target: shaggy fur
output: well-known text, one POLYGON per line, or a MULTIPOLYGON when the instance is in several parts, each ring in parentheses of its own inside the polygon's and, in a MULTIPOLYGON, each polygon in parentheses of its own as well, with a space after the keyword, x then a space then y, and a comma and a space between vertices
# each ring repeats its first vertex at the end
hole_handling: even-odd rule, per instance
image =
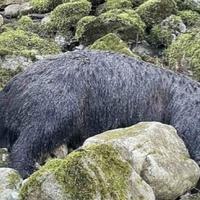
POLYGON ((35 162, 42 154, 50 151, 65 142, 69 147, 75 148, 82 144, 85 139, 89 137, 107 130, 122 127, 126 127, 141 121, 157 121, 172 125, 177 129, 179 134, 183 139, 192 157, 198 162, 200 158, 200 84, 182 75, 178 75, 168 70, 158 68, 142 61, 138 61, 130 57, 106 52, 84 51, 76 51, 67 53, 54 59, 41 61, 36 63, 29 69, 12 79, 0 94, 0 138, 2 146, 7 146, 11 148, 11 166, 19 171, 23 177, 29 176, 34 170, 35 162))

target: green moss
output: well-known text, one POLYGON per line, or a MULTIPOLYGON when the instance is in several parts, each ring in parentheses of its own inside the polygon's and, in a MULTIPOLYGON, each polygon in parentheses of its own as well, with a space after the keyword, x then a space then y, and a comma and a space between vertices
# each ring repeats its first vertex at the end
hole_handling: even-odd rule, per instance
POLYGON ((19 174, 13 172, 9 174, 8 177, 8 183, 10 188, 14 189, 18 189, 16 186, 18 185, 21 179, 21 176, 20 178, 19 174))
MULTIPOLYGON (((163 22, 158 25, 155 25, 152 29, 150 33, 149 42, 153 45, 157 47, 163 46, 166 47, 170 45, 177 35, 181 33, 181 24, 185 26, 182 21, 181 17, 173 15, 169 16, 171 17, 166 18, 163 22)), ((184 29, 183 31, 185 31, 184 29)))
POLYGON ((79 20, 90 13, 91 9, 91 3, 85 0, 79 0, 81 1, 74 2, 64 3, 58 6, 52 11, 51 16, 51 22, 54 27, 58 30, 62 32, 68 31, 70 28, 74 28, 79 20))
POLYGON ((132 10, 123 10, 116 9, 118 10, 112 10, 102 14, 95 18, 89 18, 89 20, 84 18, 81 19, 78 23, 75 37, 83 44, 88 45, 86 44, 91 44, 97 40, 98 39, 109 33, 114 33, 119 35, 122 40, 127 41, 136 41, 142 38, 143 38, 145 25, 137 14, 132 10))
POLYGON ((34 24, 32 19, 28 16, 23 16, 18 20, 17 24, 19 29, 26 30, 32 30, 33 28, 33 24, 34 24))
POLYGON ((166 55, 167 61, 170 67, 173 69, 184 67, 184 68, 187 67, 192 71, 195 78, 200 81, 200 34, 200 30, 198 29, 194 29, 190 31, 179 36, 176 41, 173 42, 166 51, 166 55))
POLYGON ((131 0, 107 0, 101 7, 100 5, 98 10, 97 8, 97 13, 98 15, 104 12, 115 9, 131 9, 133 7, 132 2, 131 0))
POLYGON ((43 13, 48 12, 52 10, 58 5, 63 2, 61 1, 63 0, 31 0, 31 3, 33 7, 33 10, 39 13, 43 13))
POLYGON ((48 23, 42 23, 37 21, 33 21, 30 17, 26 16, 22 16, 17 22, 17 26, 13 28, 15 29, 19 29, 33 33, 35 33, 42 37, 47 38, 51 38, 55 33, 55 29, 56 28, 52 27, 52 24, 47 22, 48 23))
POLYGON ((185 25, 190 27, 192 26, 199 25, 200 23, 200 14, 197 12, 190 10, 183 10, 185 11, 180 11, 178 12, 178 16, 180 16, 183 21, 185 24, 185 25))
POLYGON ((16 70, 1 68, 0 66, 0 90, 4 89, 3 88, 10 79, 14 76, 20 72, 21 72, 21 69, 19 68, 16 70))
POLYGON ((22 55, 22 56, 34 58, 37 54, 41 55, 50 54, 55 54, 60 52, 59 48, 55 43, 45 39, 43 39, 36 34, 17 29, 18 30, 9 30, 4 32, 0 34, 0 56, 9 55, 22 55))
POLYGON ((139 6, 136 10, 136 11, 140 16, 145 23, 149 26, 155 25, 159 23, 167 17, 171 15, 171 14, 175 14, 177 12, 177 8, 176 3, 174 0, 148 0, 139 6))
MULTIPOLYGON (((131 174, 131 167, 127 162, 122 160, 119 154, 112 146, 103 144, 101 145, 92 145, 78 151, 73 152, 67 156, 65 160, 53 160, 49 162, 37 172, 32 175, 28 181, 22 188, 20 194, 22 200, 27 198, 35 187, 41 186, 43 179, 47 173, 52 173, 58 182, 62 187, 62 189, 66 195, 64 198, 75 200, 79 199, 84 200, 95 199, 95 197, 100 195, 102 199, 108 199, 109 197, 116 200, 123 200, 127 199, 128 184, 129 178, 131 174)), ((39 199, 40 197, 39 191, 37 192, 39 199)))
POLYGON ((176 0, 179 10, 190 10, 200 12, 200 5, 198 0, 176 0))
POLYGON ((128 47, 126 43, 121 40, 118 36, 112 33, 110 33, 95 41, 90 47, 90 49, 109 51, 117 52, 120 53, 128 55, 134 57, 139 58, 139 56, 138 56, 131 51, 128 47))

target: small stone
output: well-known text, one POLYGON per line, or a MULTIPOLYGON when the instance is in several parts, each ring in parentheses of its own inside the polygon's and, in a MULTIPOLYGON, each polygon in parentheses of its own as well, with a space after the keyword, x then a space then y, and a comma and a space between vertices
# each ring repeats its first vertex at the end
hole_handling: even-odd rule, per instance
POLYGON ((12 5, 8 5, 5 9, 4 12, 5 16, 10 17, 17 17, 19 13, 21 8, 20 4, 10 4, 12 5))
POLYGON ((0 15, 0 27, 4 24, 4 20, 2 15, 0 15))
POLYGON ((23 57, 23 56, 7 55, 7 57, 6 55, 2 61, 1 66, 2 68, 15 70, 19 68, 23 70, 25 69, 32 64, 32 62, 30 58, 23 57))
POLYGON ((8 150, 5 148, 0 148, 0 167, 6 167, 8 165, 9 155, 8 150))

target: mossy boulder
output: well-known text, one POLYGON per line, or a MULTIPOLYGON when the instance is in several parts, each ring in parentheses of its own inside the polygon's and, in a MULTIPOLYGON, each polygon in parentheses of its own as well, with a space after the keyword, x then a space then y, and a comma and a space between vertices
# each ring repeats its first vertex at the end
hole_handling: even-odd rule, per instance
POLYGON ((200 33, 200 29, 196 28, 191 30, 186 33, 182 34, 178 37, 176 41, 175 41, 170 45, 166 51, 166 58, 167 62, 171 69, 176 70, 180 70, 178 69, 184 70, 188 70, 192 71, 193 75, 193 77, 200 81, 200 33))
POLYGON ((176 38, 177 36, 186 31, 186 27, 181 18, 181 17, 173 15, 171 15, 171 16, 162 21, 159 25, 155 25, 151 30, 149 40, 152 45, 158 47, 166 47, 170 45, 176 38))
POLYGON ((106 2, 105 3, 100 5, 97 9, 97 15, 98 15, 104 12, 115 9, 132 9, 133 5, 131 0, 106 0, 106 2))
POLYGON ((191 27, 200 25, 200 14, 198 12, 190 10, 182 10, 184 11, 180 11, 176 14, 179 16, 180 16, 184 23, 187 27, 191 27))
POLYGON ((195 11, 200 12, 200 1, 198 0, 176 0, 177 4, 179 8, 180 9, 184 10, 186 9, 195 11))
POLYGON ((147 1, 148 0, 132 0, 132 3, 134 7, 136 7, 147 1))
POLYGON ((40 37, 36 34, 24 31, 25 30, 16 29, 18 30, 8 30, 0 34, 0 56, 11 55, 21 55, 27 57, 35 58, 35 55, 39 55, 56 54, 60 52, 60 48, 52 41, 47 40, 40 37))
POLYGON ((39 13, 45 13, 51 11, 58 5, 62 3, 62 0, 31 0, 31 5, 33 6, 33 10, 39 13))
POLYGON ((121 39, 127 42, 128 41, 137 41, 143 37, 144 33, 145 25, 141 19, 135 12, 136 11, 123 9, 122 10, 116 9, 117 10, 112 10, 102 14, 97 17, 90 17, 82 18, 78 23, 75 37, 83 44, 86 45, 91 44, 96 41, 96 40, 109 33, 114 33, 119 35, 121 39))
POLYGON ((52 26, 54 27, 61 32, 65 32, 70 30, 71 29, 75 28, 78 21, 85 16, 86 16, 90 13, 91 9, 91 3, 86 0, 79 0, 81 1, 76 1, 65 3, 62 4, 56 7, 52 12, 50 17, 52 26))
POLYGON ((175 1, 173 0, 149 0, 147 1, 146 1, 137 8, 136 11, 140 16, 145 23, 150 27, 159 23, 167 17, 177 12, 177 6, 175 1))
POLYGON ((32 19, 28 16, 23 16, 18 20, 17 24, 18 28, 24 30, 29 31, 33 29, 34 23, 32 19))
POLYGON ((131 51, 128 47, 126 43, 119 38, 116 34, 110 33, 97 40, 88 48, 98 50, 111 51, 116 52, 128 55, 134 57, 139 58, 139 56, 138 56, 131 51))
POLYGON ((150 185, 153 189, 156 199, 163 200, 172 200, 183 194, 196 185, 200 176, 200 169, 195 161, 191 159, 182 139, 178 135, 176 130, 171 126, 156 122, 142 122, 130 127, 107 131, 101 134, 91 137, 84 142, 83 148, 87 147, 88 145, 101 144, 111 145, 120 152, 121 156, 130 162, 131 165, 139 175, 140 174, 144 181, 150 185))
POLYGON ((11 78, 17 74, 22 70, 19 68, 15 70, 11 69, 8 69, 0 67, 0 90, 4 89, 3 88, 11 78))
POLYGON ((22 187, 20 194, 22 200, 34 200, 38 199, 43 200, 57 199, 62 200, 79 200, 77 199, 86 200, 94 200, 98 199, 111 200, 126 200, 131 199, 138 200, 142 199, 147 200, 153 200, 154 196, 152 190, 133 170, 130 164, 121 157, 118 151, 114 149, 111 145, 95 145, 95 144, 71 153, 63 160, 56 159, 49 162, 37 172, 32 175, 22 187))

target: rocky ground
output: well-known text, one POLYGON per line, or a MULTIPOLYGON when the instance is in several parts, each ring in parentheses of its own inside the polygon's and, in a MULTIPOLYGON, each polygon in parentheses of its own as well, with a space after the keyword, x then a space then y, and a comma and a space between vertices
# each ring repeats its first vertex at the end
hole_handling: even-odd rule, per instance
MULTIPOLYGON (((190 76, 200 82, 200 0, 194 0, 57 0, 0 0, 0 91, 13 76, 27 68, 34 62, 41 59, 68 51, 87 48, 92 49, 113 51, 128 55, 190 76)), ((185 147, 173 128, 159 123, 142 123, 132 127, 104 133, 87 140, 82 148, 72 153, 63 160, 69 150, 64 146, 49 155, 44 155, 38 167, 52 157, 57 157, 57 161, 53 159, 27 180, 22 181, 17 172, 6 167, 8 162, 8 153, 6 149, 0 149, 0 178, 0 200, 15 200, 22 199, 33 200, 37 199, 46 200, 82 200, 99 199, 112 200, 139 199, 150 200, 156 199, 163 200, 172 200, 180 197, 181 200, 195 200, 200 199, 196 185, 200 174, 200 170, 195 162, 191 160, 185 147), (124 137, 119 137, 119 132, 124 132, 124 137), (128 143, 129 149, 125 148, 128 143)))

